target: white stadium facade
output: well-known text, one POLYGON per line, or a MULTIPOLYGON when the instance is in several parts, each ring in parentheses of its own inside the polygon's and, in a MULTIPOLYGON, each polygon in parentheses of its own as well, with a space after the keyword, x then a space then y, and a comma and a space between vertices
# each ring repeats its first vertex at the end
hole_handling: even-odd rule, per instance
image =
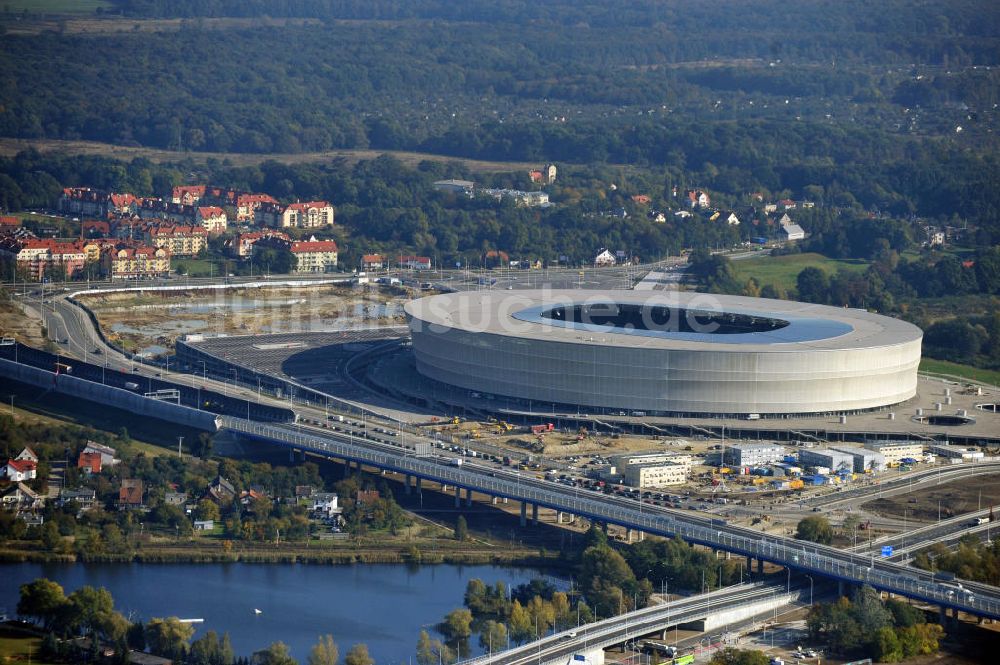
POLYGON ((430 296, 405 305, 417 370, 425 377, 465 390, 527 402, 582 407, 605 413, 640 415, 715 415, 728 416, 845 413, 876 409, 903 402, 915 395, 923 332, 909 323, 864 311, 787 301, 686 292, 541 290, 462 292, 430 296))

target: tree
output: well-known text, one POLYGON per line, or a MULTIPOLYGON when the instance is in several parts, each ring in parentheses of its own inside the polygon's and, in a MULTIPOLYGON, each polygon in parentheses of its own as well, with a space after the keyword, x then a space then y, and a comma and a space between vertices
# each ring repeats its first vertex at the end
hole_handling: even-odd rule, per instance
POLYGON ((800 540, 804 540, 822 544, 831 544, 833 537, 833 530, 827 518, 820 516, 810 516, 802 519, 798 524, 795 537, 800 540))
POLYGON ((100 628, 108 623, 113 612, 113 599, 109 591, 103 588, 96 588, 88 585, 76 590, 68 596, 69 612, 71 617, 70 625, 88 634, 98 633, 100 628))
POLYGON ((374 661, 369 654, 367 646, 363 643, 360 643, 353 646, 348 652, 345 657, 345 661, 344 665, 374 665, 374 661))
POLYGON ((311 650, 307 661, 308 665, 337 665, 339 657, 339 652, 338 647, 331 635, 325 635, 320 637, 318 642, 311 650))
POLYGON ((167 618, 153 618, 146 625, 146 641, 151 653, 178 660, 183 659, 188 649, 188 644, 194 633, 194 628, 191 624, 183 623, 176 617, 167 618))
POLYGON ((494 652, 506 648, 508 637, 506 625, 491 619, 485 622, 480 630, 479 643, 481 648, 494 652))
POLYGON ((621 554, 606 545, 591 547, 585 550, 581 562, 579 576, 581 589, 589 602, 600 607, 603 614, 612 615, 628 605, 636 584, 635 576, 621 554))
POLYGON ((893 663, 903 660, 903 651, 895 631, 891 627, 885 626, 876 631, 874 641, 874 651, 875 659, 880 662, 893 663))
POLYGON ((770 661, 769 657, 763 652, 755 650, 744 650, 729 648, 717 653, 711 660, 709 665, 767 665, 770 661))
POLYGON ((459 515, 456 521, 456 525, 454 531, 454 538, 459 541, 464 541, 468 539, 468 529, 467 522, 464 516, 459 515))
POLYGON ((29 617, 41 622, 46 629, 50 629, 58 616, 67 603, 63 588, 58 584, 45 578, 39 578, 29 583, 20 586, 20 597, 17 607, 17 613, 22 616, 29 617))
POLYGON ((416 656, 418 665, 449 665, 456 660, 455 653, 439 640, 435 639, 431 639, 426 630, 421 630, 417 643, 416 656))
POLYGON ((453 642, 467 638, 471 635, 472 614, 467 608, 459 608, 449 613, 445 618, 441 626, 441 631, 449 642, 453 642))
POLYGON ((829 294, 830 287, 828 275, 822 270, 812 266, 805 268, 797 275, 797 281, 798 298, 803 301, 823 304, 828 301, 829 294))
POLYGON ((266 649, 255 655, 257 659, 255 662, 259 665, 297 665, 297 662, 290 656, 287 645, 279 641, 273 643, 266 649))
POLYGON ((215 631, 208 631, 205 635, 192 643, 187 660, 188 665, 232 665, 233 661, 232 650, 228 643, 228 633, 221 640, 215 631))
POLYGON ((219 521, 221 518, 221 514, 218 505, 213 501, 206 498, 199 501, 195 511, 195 518, 199 520, 208 520, 219 521))
POLYGON ((530 640, 534 634, 534 628, 531 617, 528 611, 522 606, 517 599, 512 603, 509 619, 509 632, 512 639, 519 644, 530 640))

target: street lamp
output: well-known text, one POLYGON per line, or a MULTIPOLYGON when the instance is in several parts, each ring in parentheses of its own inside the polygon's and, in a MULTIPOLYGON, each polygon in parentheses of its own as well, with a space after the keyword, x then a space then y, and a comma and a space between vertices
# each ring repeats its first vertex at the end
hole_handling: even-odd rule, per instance
POLYGON ((810 583, 810 600, 809 604, 811 608, 813 604, 813 578, 809 575, 804 575, 809 579, 810 583))

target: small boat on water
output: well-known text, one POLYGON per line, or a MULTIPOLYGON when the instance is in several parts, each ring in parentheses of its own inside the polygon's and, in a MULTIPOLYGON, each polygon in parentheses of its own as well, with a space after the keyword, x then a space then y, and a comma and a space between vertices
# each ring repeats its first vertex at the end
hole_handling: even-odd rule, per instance
POLYGON ((255 615, 260 615, 262 614, 262 610, 256 608, 255 607, 253 611, 255 615))

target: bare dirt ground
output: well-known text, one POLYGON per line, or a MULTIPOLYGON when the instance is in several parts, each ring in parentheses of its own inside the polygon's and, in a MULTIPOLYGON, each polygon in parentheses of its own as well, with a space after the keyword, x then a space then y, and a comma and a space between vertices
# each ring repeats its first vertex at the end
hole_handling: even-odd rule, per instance
POLYGON ((28 317, 19 306, 9 301, 6 292, 0 290, 0 333, 4 337, 14 337, 20 342, 39 348, 44 347, 46 341, 42 333, 42 327, 39 320, 28 317))
POLYGON ((1000 474, 977 476, 973 480, 966 479, 943 484, 911 493, 898 495, 893 497, 876 499, 863 505, 863 509, 885 516, 903 517, 905 511, 907 516, 913 520, 932 522, 938 519, 939 500, 943 518, 991 506, 1000 506, 1000 474))
POLYGON ((374 159, 383 154, 392 156, 411 167, 425 160, 440 162, 458 162, 474 173, 501 173, 538 168, 537 163, 482 161, 425 153, 398 151, 356 150, 347 149, 308 153, 286 154, 258 154, 203 152, 178 152, 142 147, 123 146, 92 141, 73 140, 0 138, 0 156, 12 156, 21 151, 33 148, 40 152, 70 155, 94 155, 126 160, 142 157, 156 163, 175 162, 188 158, 202 164, 209 159, 227 160, 236 166, 252 166, 271 160, 286 164, 294 164, 331 161, 341 159, 350 164, 374 159))
POLYGON ((86 297, 81 299, 95 314, 106 337, 132 350, 140 350, 152 347, 172 348, 176 340, 183 335, 204 333, 257 334, 286 330, 290 321, 304 330, 331 329, 341 327, 403 325, 402 306, 410 296, 398 290, 361 290, 337 286, 316 287, 287 287, 263 289, 238 289, 214 292, 186 291, 167 294, 151 292, 141 294, 119 293, 86 297))

